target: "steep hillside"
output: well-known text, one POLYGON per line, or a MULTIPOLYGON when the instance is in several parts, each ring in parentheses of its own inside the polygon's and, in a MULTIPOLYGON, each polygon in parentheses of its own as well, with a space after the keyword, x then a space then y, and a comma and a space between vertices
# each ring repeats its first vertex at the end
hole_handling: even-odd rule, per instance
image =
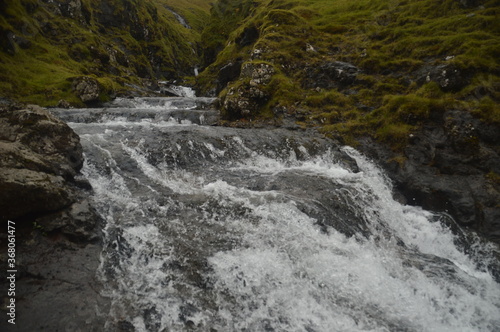
MULTIPOLYGON (((211 29, 221 31, 220 36, 224 35, 223 26, 235 26, 234 19, 240 12, 246 15, 235 31, 229 34, 226 46, 200 80, 200 84, 207 91, 215 87, 210 83, 217 79, 221 83, 232 82, 222 94, 223 100, 230 100, 235 91, 247 90, 250 80, 246 81, 239 74, 229 77, 221 69, 232 63, 245 63, 244 67, 268 64, 272 73, 270 86, 261 87, 266 96, 246 117, 274 116, 273 112, 297 113, 305 108, 317 121, 328 125, 326 129, 344 134, 365 132, 369 126, 380 139, 403 140, 414 126, 429 118, 432 114, 453 106, 468 109, 490 121, 500 122, 500 113, 494 105, 499 99, 500 70, 499 7, 497 1, 466 1, 450 0, 437 2, 432 0, 412 1, 306 1, 275 0, 271 1, 233 1, 229 11, 222 0, 217 3, 227 11, 221 15, 212 17, 211 29)), ((239 118, 241 110, 230 106, 229 101, 224 109, 228 118, 239 118)))
POLYGON ((105 100, 128 89, 140 88, 148 84, 143 79, 176 79, 186 75, 193 75, 194 67, 201 63, 199 52, 200 35, 209 14, 209 1, 151 0, 111 0, 107 1, 73 0, 24 0, 20 1, 8 0, 0 3, 0 96, 20 101, 54 106, 61 98, 74 105, 105 100))
POLYGON ((208 30, 220 31, 219 37, 203 40, 209 59, 214 50, 221 50, 214 61, 198 78, 198 89, 221 97, 222 116, 231 124, 245 126, 260 123, 282 124, 302 127, 319 126, 324 133, 361 149, 376 158, 387 170, 408 201, 435 210, 447 211, 463 224, 474 225, 500 241, 500 105, 500 6, 497 0, 334 0, 287 0, 233 1, 229 4, 221 0, 215 4, 208 30), (234 27, 231 33, 224 27, 234 27), (221 41, 220 36, 227 36, 227 40, 221 41))

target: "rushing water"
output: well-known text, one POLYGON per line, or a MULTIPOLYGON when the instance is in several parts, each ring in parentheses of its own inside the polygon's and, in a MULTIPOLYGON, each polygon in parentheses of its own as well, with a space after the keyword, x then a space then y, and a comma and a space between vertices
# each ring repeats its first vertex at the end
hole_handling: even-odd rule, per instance
POLYGON ((393 201, 391 185, 377 167, 353 149, 336 147, 334 143, 313 133, 280 129, 240 129, 210 126, 217 120, 217 113, 209 109, 210 98, 118 99, 106 109, 54 110, 56 114, 67 121, 81 137, 86 157, 84 172, 94 188, 94 204, 105 220, 105 243, 99 275, 112 302, 107 329, 129 331, 418 331, 500 331, 500 287, 488 271, 493 249, 485 244, 470 245, 467 256, 455 244, 458 240, 439 221, 445 217, 393 201))

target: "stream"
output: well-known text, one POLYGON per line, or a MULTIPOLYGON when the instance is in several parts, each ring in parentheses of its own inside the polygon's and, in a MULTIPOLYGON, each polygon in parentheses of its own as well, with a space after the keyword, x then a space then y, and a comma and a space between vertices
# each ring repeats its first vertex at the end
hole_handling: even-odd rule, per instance
POLYGON ((357 331, 500 331, 500 286, 487 269, 494 259, 494 246, 478 241, 468 243, 466 255, 460 236, 454 235, 441 221, 451 217, 402 204, 394 200, 390 181, 376 165, 352 148, 341 146, 311 130, 289 130, 281 128, 243 129, 215 126, 219 113, 211 107, 212 99, 191 97, 154 98, 116 99, 101 109, 53 110, 54 114, 69 124, 81 138, 87 160, 82 171, 93 187, 93 204, 106 223, 103 230, 104 244, 98 275, 112 304, 107 320, 106 331, 304 331, 308 332, 357 331))

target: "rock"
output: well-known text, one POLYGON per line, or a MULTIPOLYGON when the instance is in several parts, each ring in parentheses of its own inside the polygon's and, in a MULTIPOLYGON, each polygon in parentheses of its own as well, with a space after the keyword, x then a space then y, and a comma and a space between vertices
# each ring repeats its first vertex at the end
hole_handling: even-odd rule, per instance
POLYGON ((83 165, 83 156, 79 138, 65 123, 57 119, 46 110, 35 106, 31 106, 27 109, 4 109, 0 114, 0 210, 3 217, 9 219, 21 218, 28 215, 36 215, 59 210, 73 203, 76 199, 75 190, 73 182, 75 176, 83 165))
MULTIPOLYGON (((83 163, 82 149, 78 136, 63 122, 54 117, 46 110, 34 105, 23 108, 7 103, 0 103, 0 212, 2 221, 11 220, 15 222, 16 234, 16 331, 103 331, 110 301, 101 295, 102 285, 96 278, 96 272, 99 266, 99 256, 102 250, 98 231, 101 226, 101 220, 96 214, 87 200, 81 198, 86 194, 76 186, 84 186, 78 173, 83 163)), ((13 327, 3 319, 0 323, 0 331, 10 331, 13 327)), ((7 266, 6 255, 0 255, 0 264, 7 266)), ((6 278, 0 282, 1 288, 8 289, 6 278)), ((0 233, 0 238, 6 241, 6 233, 0 233)))
POLYGON ((77 19, 82 17, 82 4, 80 0, 66 0, 59 4, 59 8, 63 16, 74 19, 77 19))
POLYGON ((270 83, 271 79, 275 72, 275 70, 273 66, 269 64, 265 63, 260 63, 248 62, 243 64, 241 72, 241 77, 247 77, 251 78, 250 85, 264 85, 270 83))
POLYGON ((500 216, 500 184, 489 178, 489 174, 500 174, 500 131, 497 125, 486 123, 473 117, 469 112, 456 110, 444 112, 441 120, 423 127, 420 131, 413 134, 404 152, 405 162, 400 164, 393 162, 395 154, 387 148, 370 140, 362 140, 361 150, 381 163, 395 183, 395 187, 406 199, 409 204, 421 206, 427 210, 446 212, 452 216, 459 225, 471 227, 489 239, 500 244, 499 214, 500 216))
POLYGON ((240 58, 235 61, 227 64, 220 69, 217 76, 216 93, 217 95, 226 87, 229 82, 233 81, 238 78, 241 72, 242 63, 242 59, 240 58))
POLYGON ((257 63, 249 62, 242 65, 239 84, 236 87, 232 87, 222 101, 222 113, 223 117, 230 119, 249 118, 255 115, 260 111, 261 107, 270 97, 269 93, 265 91, 265 87, 270 81, 275 72, 274 67, 267 63, 257 63), (250 79, 247 83, 248 77, 250 79))
POLYGON ((83 76, 77 78, 73 80, 72 89, 81 100, 85 103, 90 103, 99 101, 99 96, 101 92, 101 88, 99 82, 95 79, 87 76, 83 76))
POLYGON ((28 40, 16 34, 10 30, 4 30, 4 28, 0 27, 0 50, 6 52, 11 55, 15 55, 18 51, 18 47, 25 49, 31 47, 31 42, 28 40))
POLYGON ((223 100, 222 105, 223 117, 230 119, 249 118, 255 115, 259 112, 261 107, 269 98, 269 94, 261 90, 257 87, 251 86, 247 84, 242 84, 236 89, 232 87, 223 100))
POLYGON ((59 100, 59 101, 57 105, 58 108, 64 108, 69 109, 71 106, 69 102, 63 99, 59 100))
MULTIPOLYGON (((16 265, 18 272, 16 276, 16 324, 14 330, 5 318, 0 321, 0 331, 58 331, 91 332, 106 331, 105 325, 110 307, 110 300, 102 295, 103 288, 102 283, 96 278, 96 272, 100 264, 99 257, 103 247, 99 243, 85 244, 68 242, 65 238, 42 235, 40 229, 35 229, 29 233, 25 232, 21 233, 16 228, 16 265)), ((0 285, 5 289, 9 289, 6 281, 1 280, 0 285)))
POLYGON ((466 8, 470 8, 478 6, 481 1, 479 0, 459 0, 460 4, 464 7, 466 8))
POLYGON ((238 45, 242 47, 246 46, 251 45, 256 42, 260 35, 259 31, 256 26, 252 26, 250 27, 246 27, 241 34, 237 37, 235 41, 238 45))
POLYGON ((443 91, 458 91, 468 85, 470 81, 470 75, 452 64, 444 64, 436 66, 425 66, 416 72, 417 81, 420 85, 429 82, 436 82, 440 86, 443 91))
POLYGON ((332 89, 334 88, 343 89, 351 85, 356 82, 357 76, 360 71, 357 67, 349 63, 337 61, 326 62, 314 67, 315 68, 307 67, 305 69, 306 73, 305 78, 302 83, 303 88, 314 89, 318 88, 325 89, 332 89))
POLYGON ((36 219, 36 223, 42 227, 45 232, 50 233, 56 232, 65 235, 71 240, 78 243, 97 241, 99 238, 96 232, 96 228, 101 219, 93 207, 92 207, 87 199, 83 199, 72 204, 69 208, 57 213, 44 216, 36 219))

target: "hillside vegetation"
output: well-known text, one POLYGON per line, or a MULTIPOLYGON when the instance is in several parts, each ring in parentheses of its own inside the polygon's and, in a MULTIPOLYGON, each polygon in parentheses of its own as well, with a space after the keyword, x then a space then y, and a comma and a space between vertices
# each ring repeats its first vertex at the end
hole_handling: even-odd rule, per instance
POLYGON ((200 35, 209 15, 209 1, 199 0, 192 1, 172 0, 53 0, 9 0, 0 2, 0 89, 1 97, 53 107, 61 98, 74 105, 82 105, 82 100, 74 93, 75 81, 83 75, 98 85, 99 99, 102 101, 128 90, 142 88, 145 84, 144 79, 177 79, 187 75, 192 76, 194 67, 200 63, 200 35))
POLYGON ((396 148, 404 146, 411 132, 426 122, 440 117, 448 109, 464 109, 489 122, 500 124, 500 110, 498 104, 500 97, 500 8, 497 1, 452 0, 432 0, 297 0, 221 1, 212 8, 211 39, 202 40, 209 54, 218 53, 217 58, 201 76, 197 82, 203 91, 221 93, 224 117, 231 120, 275 119, 291 116, 305 124, 320 124, 325 132, 354 144, 353 138, 367 133, 381 141, 389 142, 396 148), (213 82, 223 83, 219 89, 214 88, 213 82), (227 27, 235 28, 228 33, 227 27))

